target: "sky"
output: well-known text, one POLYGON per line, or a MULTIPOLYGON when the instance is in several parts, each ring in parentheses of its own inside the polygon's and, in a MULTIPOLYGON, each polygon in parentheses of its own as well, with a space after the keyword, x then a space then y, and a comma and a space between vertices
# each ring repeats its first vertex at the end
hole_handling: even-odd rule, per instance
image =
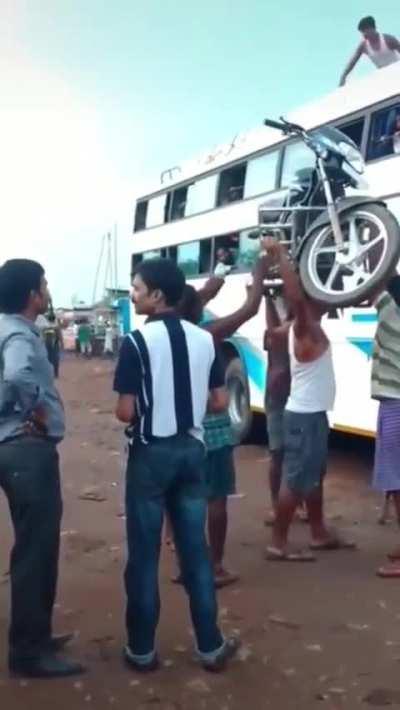
MULTIPOLYGON (((134 200, 142 185, 168 167, 176 165, 260 124, 265 116, 276 117, 334 89, 345 64, 358 42, 357 23, 362 16, 374 14, 382 31, 400 36, 399 0, 345 0, 321 4, 320 0, 267 2, 260 0, 203 0, 199 3, 165 0, 2 0, 0 20, 2 47, 0 58, 0 197, 1 214, 0 263, 13 256, 35 258, 44 264, 55 304, 69 306, 72 298, 91 302, 103 235, 117 227, 119 286, 129 286, 134 200)), ((363 58, 353 77, 376 70, 363 58)))

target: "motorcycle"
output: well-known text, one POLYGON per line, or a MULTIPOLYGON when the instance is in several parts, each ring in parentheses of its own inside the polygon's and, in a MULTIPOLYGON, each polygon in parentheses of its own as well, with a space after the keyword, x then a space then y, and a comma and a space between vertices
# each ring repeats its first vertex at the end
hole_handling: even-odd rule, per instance
POLYGON ((249 236, 256 238, 272 235, 286 245, 290 256, 297 265, 304 289, 311 298, 333 307, 342 307, 362 303, 394 271, 400 256, 400 225, 383 201, 366 195, 346 196, 345 187, 365 188, 364 172, 365 162, 355 143, 338 129, 328 126, 309 131, 282 118, 280 122, 266 119, 264 125, 281 131, 286 136, 300 138, 315 155, 315 167, 302 169, 297 172, 293 184, 277 196, 273 196, 259 207, 259 228, 249 236))

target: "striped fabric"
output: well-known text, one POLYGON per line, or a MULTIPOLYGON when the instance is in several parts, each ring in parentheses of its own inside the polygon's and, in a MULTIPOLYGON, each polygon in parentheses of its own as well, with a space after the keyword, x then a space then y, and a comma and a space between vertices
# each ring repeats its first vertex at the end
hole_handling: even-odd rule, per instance
POLYGON ((395 491, 400 490, 400 400, 385 400, 380 403, 378 419, 377 434, 373 483, 373 487, 378 490, 384 492, 395 491))
POLYGON ((371 393, 372 397, 378 399, 400 399, 400 309, 388 293, 383 293, 376 303, 378 314, 378 325, 376 333, 373 354, 371 393))
POLYGON ((202 424, 206 411, 209 390, 224 385, 224 375, 216 354, 212 336, 202 329, 171 314, 150 317, 141 330, 134 331, 125 337, 122 345, 114 381, 114 389, 121 395, 134 395, 136 404, 136 416, 132 432, 134 438, 139 438, 144 444, 153 439, 169 437, 184 433, 189 433, 202 440, 203 434, 202 424))

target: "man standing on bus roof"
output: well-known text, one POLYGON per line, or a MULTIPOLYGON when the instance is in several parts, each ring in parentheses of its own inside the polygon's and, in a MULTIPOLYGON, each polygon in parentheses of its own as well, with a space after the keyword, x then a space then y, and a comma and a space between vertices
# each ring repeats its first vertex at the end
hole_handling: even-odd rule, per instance
POLYGON ((284 287, 285 296, 294 318, 288 334, 288 342, 291 376, 290 393, 284 416, 284 442, 283 479, 278 501, 271 545, 267 547, 266 558, 275 561, 283 560, 296 562, 311 561, 315 557, 308 551, 291 551, 288 547, 288 533, 296 508, 305 500, 311 529, 312 541, 309 547, 313 550, 331 550, 355 546, 344 541, 335 533, 327 529, 324 522, 322 484, 327 465, 329 427, 327 413, 333 409, 335 397, 335 377, 330 343, 321 325, 321 318, 326 309, 306 295, 298 277, 289 261, 284 247, 273 239, 269 239, 264 242, 267 253, 279 268, 284 287))
POLYGON ((355 67, 362 55, 368 56, 377 68, 383 68, 400 60, 400 43, 398 39, 391 35, 378 32, 375 19, 371 16, 366 16, 359 22, 358 29, 361 33, 363 38, 347 65, 340 79, 340 86, 344 86, 347 77, 355 67))

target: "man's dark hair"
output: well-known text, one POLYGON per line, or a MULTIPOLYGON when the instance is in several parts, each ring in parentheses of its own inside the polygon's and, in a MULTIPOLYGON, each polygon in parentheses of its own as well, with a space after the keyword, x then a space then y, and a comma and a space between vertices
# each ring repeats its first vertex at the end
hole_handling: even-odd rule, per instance
POLYGON ((177 309, 177 311, 180 317, 196 325, 202 320, 203 306, 200 297, 197 291, 193 286, 186 284, 184 288, 182 297, 179 302, 177 309))
POLYGON ((41 280, 45 273, 43 268, 38 262, 26 259, 13 259, 5 262, 0 269, 0 312, 8 314, 24 312, 28 305, 30 296, 32 292, 39 292, 41 287, 41 280))
POLYGON ((171 259, 158 258, 142 261, 135 269, 133 275, 139 275, 150 291, 160 290, 164 295, 167 306, 176 306, 182 297, 185 285, 185 277, 181 269, 171 259))
POLYGON ((361 32, 372 29, 373 30, 377 29, 376 28, 376 22, 373 16, 367 16, 363 18, 359 22, 358 26, 358 30, 361 32))
POLYGON ((387 285, 387 291, 393 299, 398 307, 400 304, 400 275, 394 275, 389 281, 387 285))

